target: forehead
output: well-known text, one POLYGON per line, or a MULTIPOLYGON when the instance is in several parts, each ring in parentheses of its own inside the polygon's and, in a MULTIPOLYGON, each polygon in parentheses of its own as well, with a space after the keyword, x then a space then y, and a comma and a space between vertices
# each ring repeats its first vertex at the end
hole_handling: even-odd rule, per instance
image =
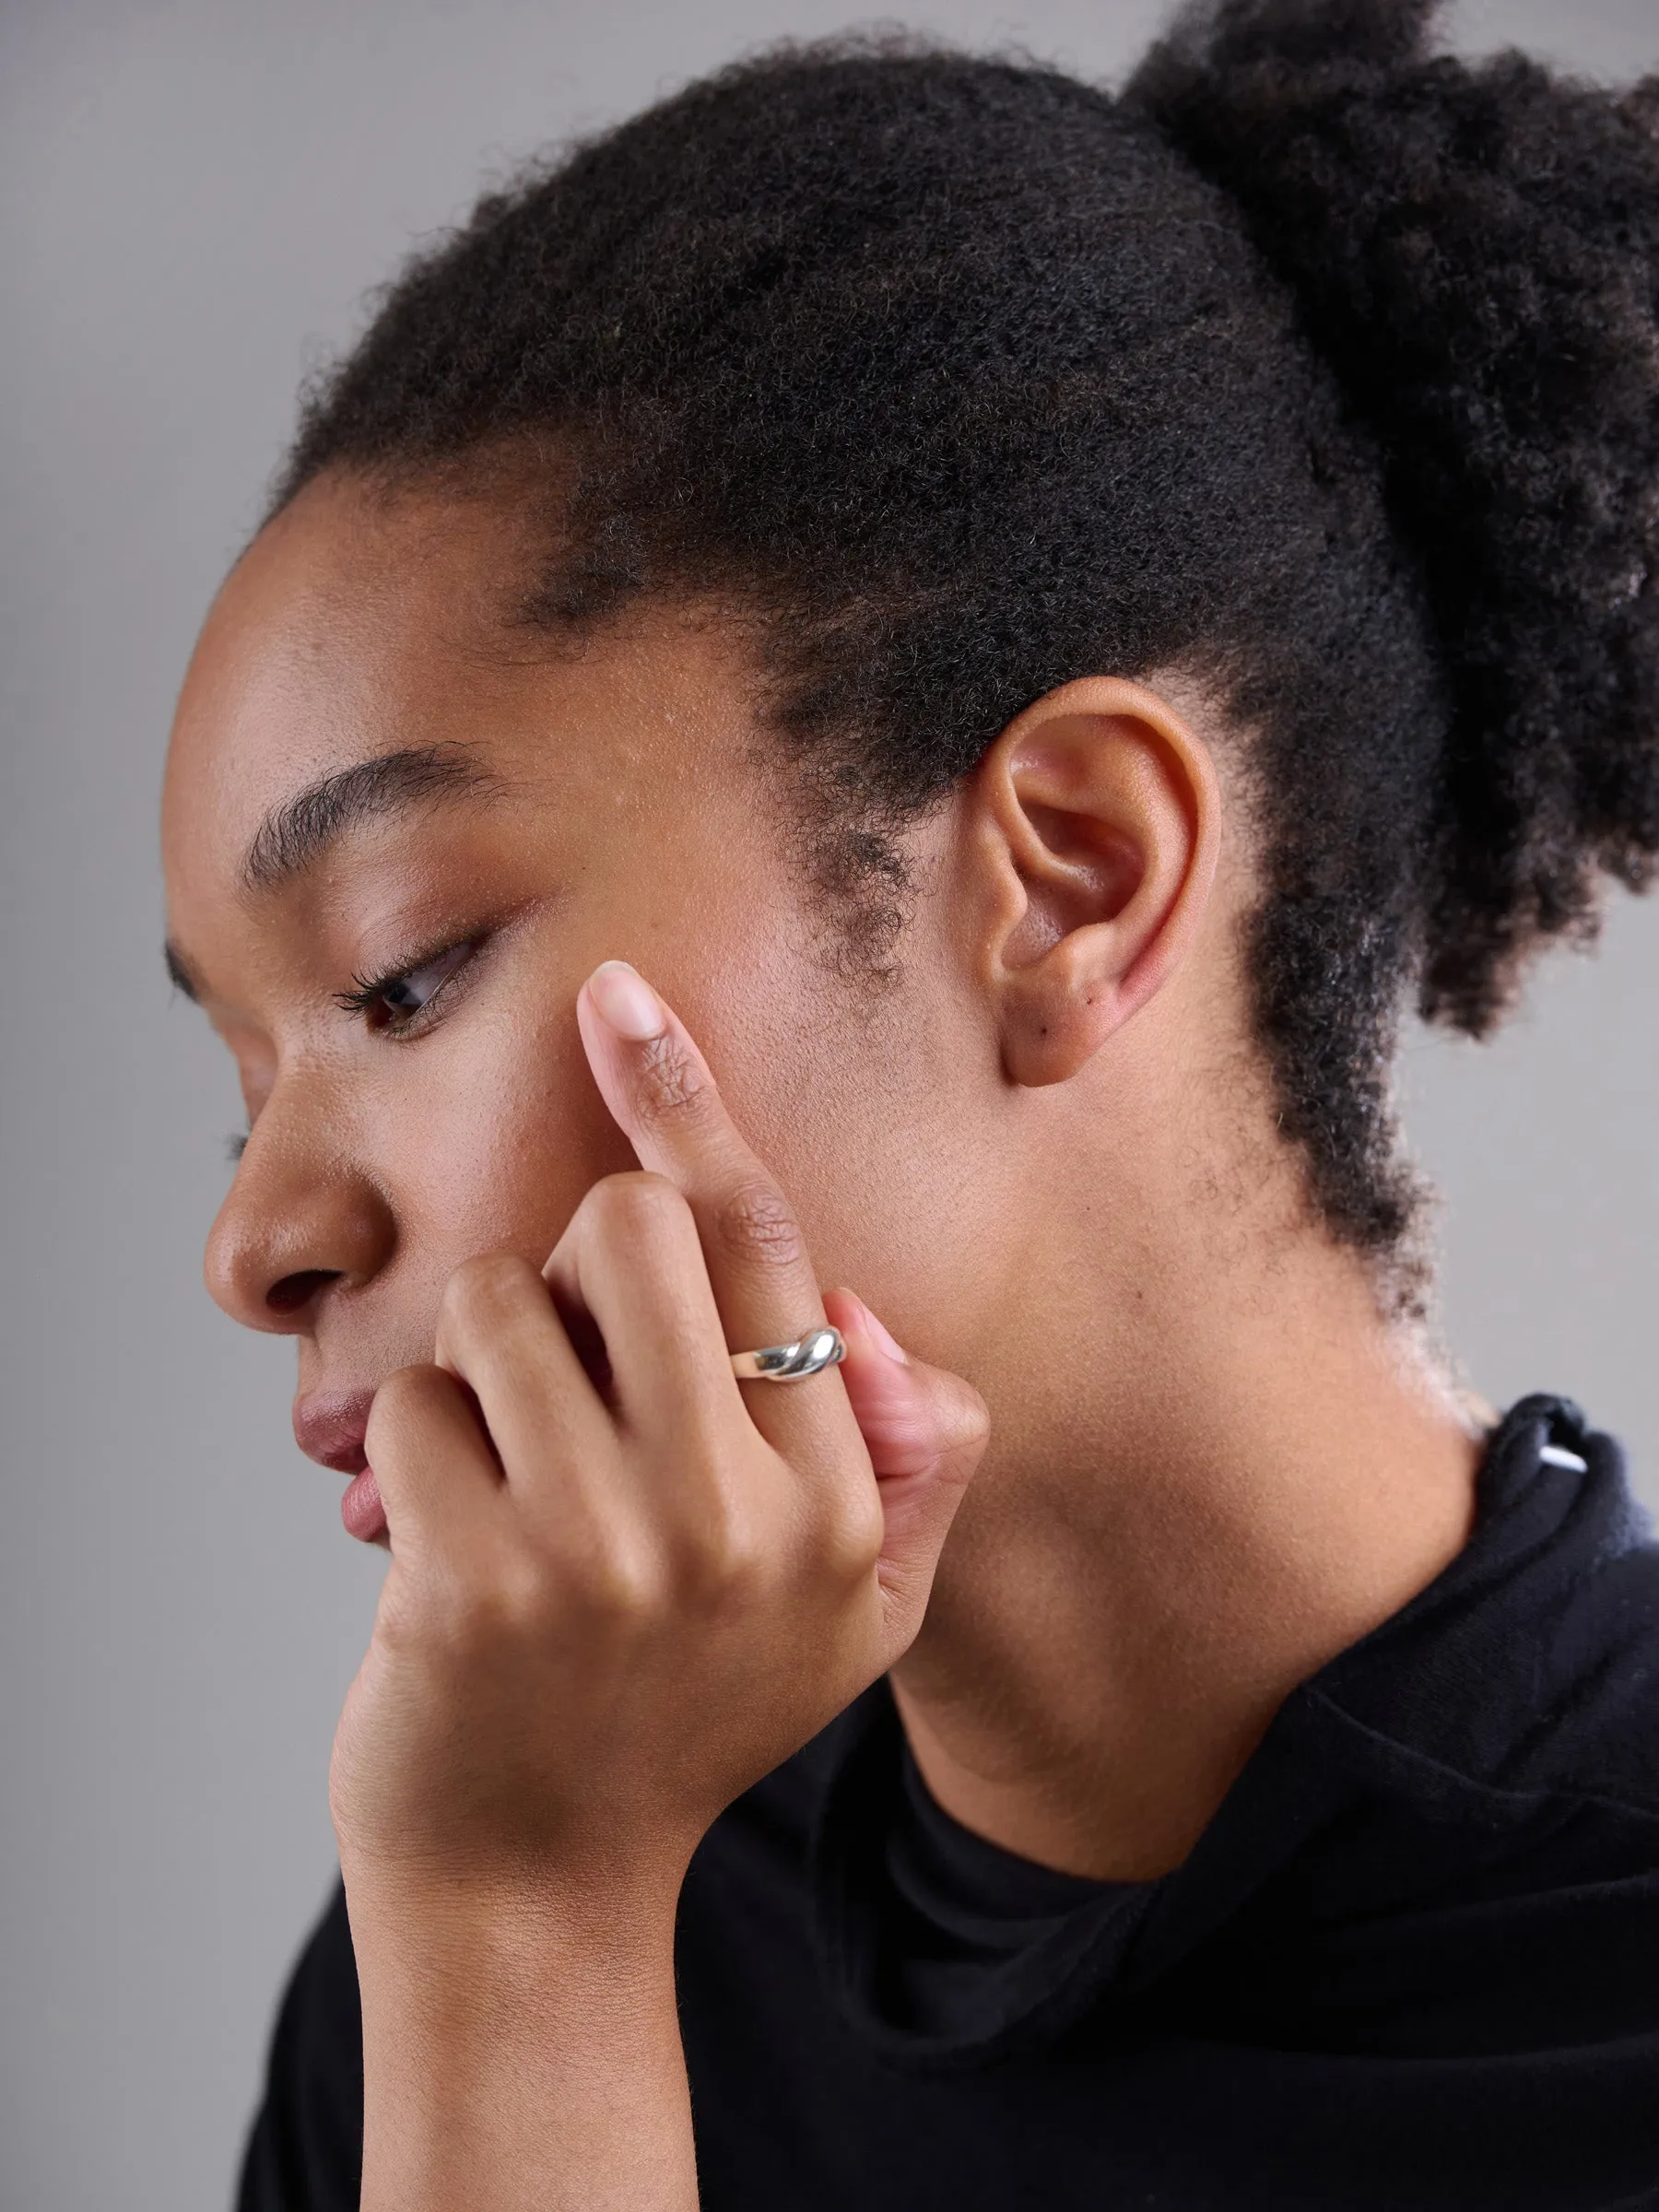
POLYGON ((752 756, 753 733, 739 652, 729 635, 664 610, 646 611, 582 650, 517 624, 513 612, 535 576, 536 547, 524 509, 503 498, 378 488, 320 478, 263 530, 225 583, 207 618, 183 686, 170 750, 163 809, 163 852, 171 884, 183 872, 231 879, 267 816, 300 789, 380 755, 465 744, 504 778, 556 779, 645 794, 690 776, 706 785, 712 754, 727 753, 732 768, 752 756))

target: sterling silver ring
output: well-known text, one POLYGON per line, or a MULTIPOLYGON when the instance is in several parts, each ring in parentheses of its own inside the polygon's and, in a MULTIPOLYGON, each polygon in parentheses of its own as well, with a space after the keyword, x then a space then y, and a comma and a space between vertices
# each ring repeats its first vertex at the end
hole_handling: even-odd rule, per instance
POLYGON ((794 1342, 730 1355, 733 1371, 738 1379, 791 1382, 806 1378, 843 1360, 847 1348, 838 1329, 827 1325, 794 1342))

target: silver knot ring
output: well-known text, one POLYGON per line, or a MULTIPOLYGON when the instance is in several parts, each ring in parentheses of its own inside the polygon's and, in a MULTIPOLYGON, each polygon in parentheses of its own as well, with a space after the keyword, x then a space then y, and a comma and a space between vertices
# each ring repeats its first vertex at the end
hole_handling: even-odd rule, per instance
POLYGON ((782 1382, 805 1379, 845 1359, 846 1347, 838 1329, 826 1325, 796 1341, 730 1355, 733 1372, 740 1380, 760 1380, 782 1382))

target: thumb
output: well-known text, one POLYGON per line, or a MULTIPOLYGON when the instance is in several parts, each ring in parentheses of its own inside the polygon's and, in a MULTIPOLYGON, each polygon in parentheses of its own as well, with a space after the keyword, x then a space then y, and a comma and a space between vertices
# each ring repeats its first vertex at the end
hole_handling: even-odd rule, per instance
POLYGON ((921 1625, 941 1549, 967 1485, 983 1453, 989 1435, 989 1413, 978 1392, 959 1377, 910 1359, 861 1300, 848 1290, 825 1293, 825 1311, 847 1344, 841 1374, 881 1488, 886 1528, 878 1567, 888 1627, 884 1665, 891 1665, 910 1645, 921 1625))

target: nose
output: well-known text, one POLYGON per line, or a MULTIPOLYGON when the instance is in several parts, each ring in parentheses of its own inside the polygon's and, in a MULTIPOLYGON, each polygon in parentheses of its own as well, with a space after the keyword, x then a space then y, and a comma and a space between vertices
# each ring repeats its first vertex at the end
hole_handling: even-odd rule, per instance
POLYGON ((395 1225, 388 1201, 372 1178, 319 1146, 316 1123, 305 1135, 273 1097, 265 1105, 207 1241, 204 1274, 211 1297, 230 1318, 261 1332, 300 1335, 312 1326, 318 1303, 330 1288, 361 1286, 385 1266, 395 1245, 395 1225))

